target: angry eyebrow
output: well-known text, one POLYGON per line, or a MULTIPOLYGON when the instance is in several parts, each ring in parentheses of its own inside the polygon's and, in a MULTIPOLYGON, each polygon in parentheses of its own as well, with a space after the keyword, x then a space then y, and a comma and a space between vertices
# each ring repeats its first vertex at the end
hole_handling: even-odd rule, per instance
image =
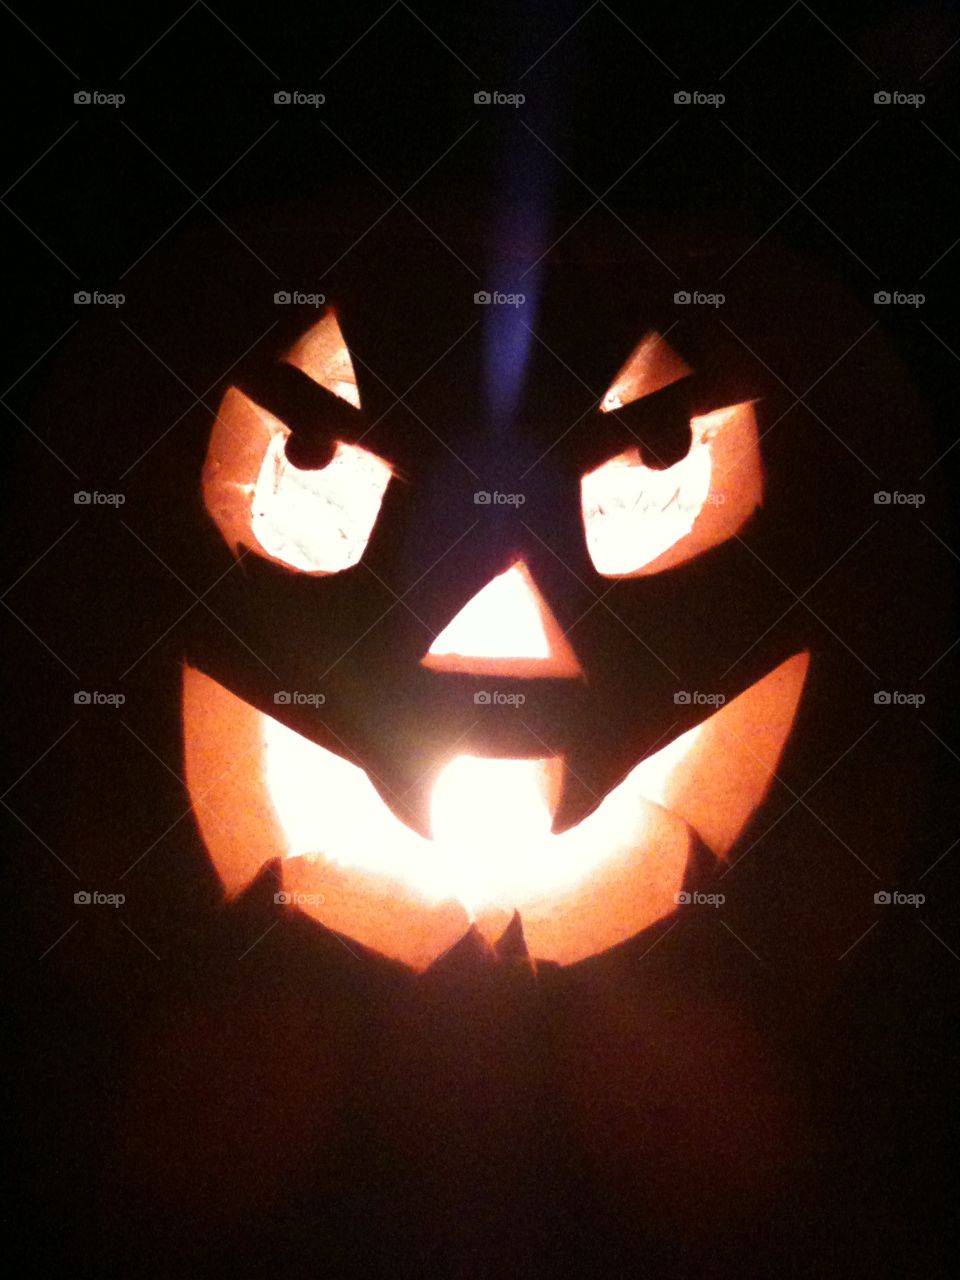
POLYGON ((615 411, 691 375, 693 370, 659 333, 652 331, 646 335, 635 348, 616 376, 600 402, 600 411, 604 413, 615 411))
POLYGON ((285 363, 298 369, 313 381, 356 408, 360 408, 360 397, 352 361, 334 309, 330 307, 316 324, 306 331, 282 358, 285 363))

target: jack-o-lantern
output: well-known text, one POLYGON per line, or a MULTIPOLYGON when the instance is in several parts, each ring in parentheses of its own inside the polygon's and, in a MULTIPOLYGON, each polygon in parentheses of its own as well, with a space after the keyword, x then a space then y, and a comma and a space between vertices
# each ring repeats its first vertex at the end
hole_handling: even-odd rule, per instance
MULTIPOLYGON (((266 256, 289 281, 324 281, 333 305, 319 316, 273 309, 254 272, 208 286, 203 252, 166 276, 199 284, 178 298, 143 289, 118 351, 88 329, 56 412, 93 423, 88 457, 116 475, 136 462, 122 519, 85 520, 77 534, 77 581, 128 607, 74 612, 61 578, 39 631, 58 651, 85 625, 87 654, 110 649, 90 683, 128 669, 124 723, 92 714, 58 751, 77 748, 75 804, 48 803, 71 829, 49 844, 127 895, 132 912, 85 917, 50 955, 86 993, 137 1018, 140 1047, 126 1081, 123 1139, 134 1191, 118 1214, 164 1259, 181 1242, 233 1242, 224 1264, 281 1261, 290 1223, 301 1223, 303 1256, 349 1261, 361 1240, 384 1240, 389 1274, 420 1274, 425 1255, 500 1275, 530 1246, 529 1220, 552 1249, 541 1270, 624 1271, 659 1238, 715 1256, 716 1223, 790 1220, 807 1113, 783 1045, 804 1042, 819 1062, 837 1035, 810 1033, 841 956, 870 924, 874 884, 859 858, 885 875, 894 863, 905 792, 925 803, 914 739, 873 710, 872 670, 885 676, 931 565, 891 521, 875 521, 871 484, 850 448, 891 477, 921 426, 876 329, 855 349, 859 366, 815 408, 843 444, 765 377, 754 350, 793 388, 809 386, 858 332, 838 302, 780 268, 757 273, 777 288, 733 296, 720 319, 690 306, 677 313, 651 270, 589 242, 544 269, 537 310, 518 310, 524 387, 509 415, 490 412, 497 304, 477 308, 457 266, 425 272, 445 252, 388 240, 327 282, 321 271, 352 238, 331 248, 311 224, 284 225, 266 256), (220 389, 178 426, 153 349, 193 387, 220 389), (725 890, 727 910, 677 909, 677 896, 696 888, 725 890), (485 963, 520 953, 517 910, 531 955, 567 968, 485 963), (582 1205, 596 1228, 571 1243, 563 1224, 582 1205), (114 951, 69 950, 97 924, 114 951), (116 955, 117 980, 108 986, 89 956, 116 955), (106 353, 116 360, 92 388, 88 369, 106 353), (142 997, 158 990, 170 1012, 156 1017, 142 997), (812 583, 815 619, 794 604, 812 583)), ((688 279, 711 278, 690 247, 670 255, 688 279)), ((927 662, 947 645, 917 644, 927 662)))
MULTIPOLYGON (((740 663, 745 632, 728 624, 738 604, 728 600, 698 686, 689 688, 647 624, 663 575, 680 579, 703 604, 690 628, 702 627, 718 596, 704 585, 702 564, 737 537, 762 504, 764 482, 755 406, 653 329, 636 334, 634 350, 607 352, 612 377, 576 429, 577 447, 553 450, 567 423, 537 441, 491 440, 480 422, 454 451, 355 355, 349 310, 331 306, 272 363, 228 387, 213 423, 202 480, 205 511, 238 564, 248 661, 240 674, 201 646, 184 667, 183 702, 187 780, 202 836, 228 896, 242 891, 268 861, 280 860, 283 895, 335 932, 418 969, 431 964, 472 926, 493 945, 517 912, 534 958, 570 964, 626 940, 675 910, 696 846, 724 859, 770 787, 801 696, 809 655, 800 647, 740 663), (619 655, 589 633, 598 612, 620 624, 619 655), (399 613, 414 629, 393 627, 399 613)), ((459 385, 462 413, 477 419, 469 385, 459 385)))

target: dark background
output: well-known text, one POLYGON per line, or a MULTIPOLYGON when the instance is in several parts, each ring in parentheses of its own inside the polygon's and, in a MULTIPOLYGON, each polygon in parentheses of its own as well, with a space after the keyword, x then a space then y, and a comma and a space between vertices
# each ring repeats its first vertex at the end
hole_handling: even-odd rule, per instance
MULTIPOLYGON (((9 967, 21 996, 13 1056, 19 1113, 28 1130, 15 1171, 26 1205, 13 1226, 22 1247, 70 1273, 343 1274, 658 1274, 936 1275, 944 1264, 955 1081, 946 1044, 960 969, 956 912, 956 736, 950 718, 956 627, 948 592, 960 538, 941 497, 956 487, 954 246, 958 231, 957 13, 945 5, 580 7, 393 5, 240 12, 194 6, 0 14, 8 57, 5 142, 5 531, 11 759, 4 788, 14 865, 9 967), (128 720, 143 741, 87 716, 69 733, 76 687, 108 687, 190 604, 148 554, 120 569, 113 513, 74 507, 75 489, 111 490, 150 434, 118 413, 141 394, 146 422, 195 421, 195 399, 251 342, 215 319, 232 274, 238 292, 325 285, 288 277, 298 254, 283 248, 283 211, 313 204, 360 235, 399 196, 375 234, 429 236, 417 219, 464 232, 522 206, 548 244, 603 197, 584 220, 611 254, 671 256, 677 226, 710 239, 709 268, 681 284, 723 290, 748 305, 751 254, 720 283, 720 244, 778 241, 844 298, 843 321, 791 304, 769 318, 780 345, 816 348, 802 392, 877 318, 869 355, 844 367, 842 394, 825 382, 810 402, 836 428, 835 405, 877 401, 876 369, 915 411, 909 439, 877 420, 878 488, 927 493, 928 506, 896 511, 897 571, 885 582, 880 552, 817 607, 845 637, 876 635, 885 687, 930 690, 922 712, 882 722, 869 758, 835 774, 817 810, 901 890, 927 894, 922 909, 872 911, 872 884, 838 844, 817 851, 797 909, 791 896, 819 827, 781 828, 791 874, 735 924, 748 949, 721 935, 651 952, 639 990, 622 968, 543 983, 539 1001, 516 975, 480 995, 415 994, 403 974, 356 960, 300 921, 285 922, 272 951, 250 951, 273 919, 256 894, 226 914, 187 821, 165 833, 184 808, 179 780, 149 752, 177 738, 176 677, 161 647, 129 682, 128 720), (97 875, 107 892, 138 851, 156 843, 124 921, 78 916, 71 894, 97 875), (180 236, 188 243, 189 291, 157 264, 180 236), (73 305, 80 289, 127 294, 118 314, 73 305), (611 1106, 550 1102, 590 1078, 611 1106), (616 1098, 641 1155, 618 1165, 616 1098), (873 306, 879 289, 924 293, 921 308, 873 306), (478 89, 525 93, 523 108, 474 105, 478 89), (673 104, 680 88, 726 94, 722 108, 673 104), (279 89, 326 94, 322 108, 273 104, 279 89), (925 94, 923 106, 874 105, 878 89, 925 94), (80 89, 127 95, 122 107, 73 104, 80 89), (576 1141, 568 1116, 583 1113, 592 1138, 576 1141), (677 1085, 667 1105, 655 1063, 677 1085), (208 322, 203 360, 191 348, 208 322)), ((809 784, 857 738, 859 725, 802 721, 809 784)), ((124 513, 146 539, 171 515, 148 485, 124 513)), ((838 514, 821 509, 825 543, 838 514)), ((311 218, 290 212, 298 236, 311 218)))

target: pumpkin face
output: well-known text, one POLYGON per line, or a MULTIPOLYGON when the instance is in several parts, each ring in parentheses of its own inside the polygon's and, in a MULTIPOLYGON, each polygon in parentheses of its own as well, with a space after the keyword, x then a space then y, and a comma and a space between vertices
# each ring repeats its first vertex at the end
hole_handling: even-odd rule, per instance
POLYGON ((454 406, 441 395, 433 411, 461 418, 456 447, 356 358, 349 309, 329 308, 269 365, 227 388, 213 424, 202 479, 203 503, 239 579, 236 620, 247 658, 231 662, 200 645, 183 670, 186 775, 201 835, 228 895, 239 893, 270 860, 280 859, 283 897, 337 932, 416 968, 426 967, 473 926, 494 944, 518 910, 530 952, 538 959, 570 964, 624 941, 675 910, 698 847, 725 858, 770 787, 801 696, 809 655, 789 642, 763 646, 723 573, 711 580, 762 504, 764 483, 755 402, 714 371, 700 369, 655 328, 639 334, 632 350, 611 352, 604 393, 570 430, 544 425, 542 409, 507 434, 482 423, 477 357, 458 360, 454 406), (686 611, 692 650, 663 643, 677 631, 677 611, 686 611), (704 627, 715 640, 703 654, 704 627))

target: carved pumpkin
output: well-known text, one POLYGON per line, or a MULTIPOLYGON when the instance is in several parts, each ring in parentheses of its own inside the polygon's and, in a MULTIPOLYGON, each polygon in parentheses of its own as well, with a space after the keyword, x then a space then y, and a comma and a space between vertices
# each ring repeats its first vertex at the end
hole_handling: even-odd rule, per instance
MULTIPOLYGON (((727 397, 722 380, 703 376, 657 331, 638 334, 634 350, 607 353, 613 374, 552 485, 532 479, 542 460, 531 454, 520 477, 507 441, 493 459, 481 428, 463 448, 461 475, 445 490, 432 473, 443 452, 405 439, 387 414, 367 404, 363 366, 352 359, 349 331, 332 305, 269 367, 227 389, 212 427, 202 479, 204 508, 240 567, 258 617, 271 616, 277 629, 244 678, 226 677, 213 660, 187 662, 183 684, 186 773, 197 823, 228 896, 242 891, 269 861, 280 860, 283 895, 332 930, 415 968, 427 967, 472 927, 494 945, 517 911, 532 956, 567 965, 623 942, 673 911, 699 845, 722 860, 764 798, 791 728, 808 667, 806 651, 786 652, 748 674, 704 662, 704 689, 679 686, 669 656, 656 653, 631 615, 620 615, 639 671, 606 671, 603 652, 588 658, 581 645, 592 611, 616 583, 620 602, 635 594, 643 612, 661 575, 680 574, 737 536, 763 501, 763 473, 753 399, 727 397), (604 775, 592 776, 583 759, 608 714, 616 736, 616 701, 637 713, 643 741, 616 743, 604 775), (441 561, 456 574, 435 603, 428 600, 431 575, 441 561), (391 627, 398 608, 412 614, 420 633, 402 638, 391 627), (363 603, 373 579, 389 596, 381 616, 363 603), (283 649, 285 618, 295 616, 297 641, 283 649), (570 558, 571 525, 581 544, 570 558), (443 518, 458 515, 451 538, 443 518), (415 527, 402 517, 415 504, 415 527)), ((738 657, 736 628, 725 646, 731 666, 738 657)))
MULTIPOLYGON (((527 363, 527 389, 513 428, 499 432, 483 378, 492 317, 437 271, 422 299, 366 258, 329 290, 336 306, 322 316, 283 315, 261 363, 242 364, 190 423, 174 429, 162 365, 131 338, 106 377, 90 382, 89 367, 112 348, 90 335, 57 412, 98 424, 88 447, 118 473, 142 456, 122 523, 102 520, 78 559, 77 582, 103 581, 116 608, 76 613, 60 576, 41 633, 62 653, 79 626, 92 653, 117 633, 128 678, 127 730, 99 721, 101 738, 71 736, 82 765, 72 807, 48 795, 88 865, 126 876, 132 926, 164 963, 102 914, 110 953, 68 948, 79 928, 51 953, 78 991, 142 1018, 143 993, 160 990, 173 1015, 147 1018, 129 1074, 123 1133, 135 1196, 119 1213, 152 1258, 185 1247, 202 1254, 231 1241, 227 1262, 273 1264, 298 1221, 304 1258, 345 1257, 371 1239, 401 1242, 389 1274, 420 1273, 425 1246, 472 1269, 528 1246, 532 1203, 548 1271, 625 1271, 659 1239, 694 1241, 713 1259, 719 1223, 766 1220, 768 1203, 789 1224, 807 1117, 781 1046, 803 1042, 819 1065, 838 1036, 812 1027, 841 955, 869 926, 874 884, 854 852, 886 876, 901 839, 905 791, 925 803, 917 740, 873 721, 873 670, 884 673, 935 568, 891 522, 862 537, 875 515, 870 474, 810 415, 789 411, 788 394, 745 376, 711 317, 672 317, 641 267, 589 259, 577 273, 566 260, 544 286, 527 363), (723 886, 736 912, 674 912, 676 893, 737 862, 723 886), (518 929, 502 934, 516 906, 533 956, 569 964, 529 982, 519 966, 472 963, 518 953, 518 929), (429 972, 416 978, 359 951, 354 941, 429 972), (401 1203, 357 1216, 380 1180, 401 1203), (812 628, 790 593, 819 582, 812 628), (200 844, 179 786, 181 741, 200 844), (623 1255, 596 1261, 606 1233, 622 1233, 623 1255), (524 504, 474 503, 476 493, 524 494, 524 504), (305 894, 278 924, 272 896, 305 894), (572 1205, 598 1227, 566 1233, 572 1205), (107 986, 99 955, 116 956, 117 983, 107 986), (812 797, 814 814, 796 802, 840 759, 812 797), (223 912, 210 868, 237 904, 223 912)), ((209 386, 269 324, 253 275, 198 300, 194 294, 130 324, 197 389, 209 386), (170 352, 169 316, 190 318, 170 352)), ((723 317, 792 387, 807 387, 858 331, 837 301, 770 269, 777 293, 723 317), (805 342, 784 337, 783 299, 805 342)), ((876 330, 856 349, 865 361, 817 411, 887 477, 916 446, 918 421, 876 330), (884 405, 897 429, 875 433, 884 405)), ((284 280, 316 279, 335 251, 318 251, 315 278, 297 260, 311 237, 302 224, 275 239, 292 246, 284 280)))

